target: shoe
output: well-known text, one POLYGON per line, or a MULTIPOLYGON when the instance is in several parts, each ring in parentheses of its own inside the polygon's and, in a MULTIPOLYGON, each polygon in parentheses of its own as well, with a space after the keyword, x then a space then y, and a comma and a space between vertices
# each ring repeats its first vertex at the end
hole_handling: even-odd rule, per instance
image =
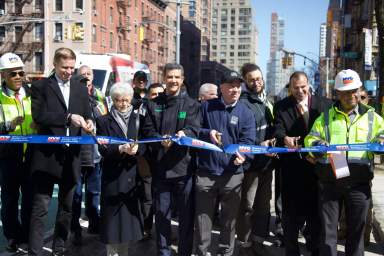
POLYGON ((75 246, 81 246, 82 244, 82 234, 81 229, 79 230, 77 230, 73 232, 72 243, 75 246))
POLYGON ((276 238, 273 242, 273 244, 277 247, 284 247, 284 242, 283 235, 281 234, 276 234, 276 238))
POLYGON ((144 230, 143 235, 142 241, 143 240, 148 240, 152 238, 151 230, 144 230))
POLYGON ((16 239, 9 239, 8 242, 6 249, 9 252, 17 252, 18 248, 18 244, 16 239))
POLYGON ((254 241, 252 244, 252 247, 253 255, 258 256, 271 256, 273 255, 269 250, 263 243, 254 241))
POLYGON ((251 247, 246 247, 240 246, 239 249, 239 254, 237 255, 242 256, 251 256, 255 255, 253 253, 253 251, 251 247))

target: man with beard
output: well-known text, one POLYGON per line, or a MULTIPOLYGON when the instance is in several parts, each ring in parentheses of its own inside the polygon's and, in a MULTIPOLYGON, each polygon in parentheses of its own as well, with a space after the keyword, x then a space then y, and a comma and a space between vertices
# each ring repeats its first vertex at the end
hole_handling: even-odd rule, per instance
MULTIPOLYGON (((274 166, 272 156, 258 155, 254 157, 250 167, 245 173, 242 188, 242 194, 239 212, 237 220, 237 231, 238 239, 242 246, 240 247, 244 250, 252 245, 253 253, 257 255, 265 255, 266 253, 263 243, 269 234, 270 206, 270 201, 272 197, 271 185, 274 166)), ((269 146, 273 144, 273 125, 272 104, 267 100, 264 89, 264 80, 260 69, 256 64, 246 63, 241 69, 242 75, 245 81, 245 87, 241 94, 240 99, 254 114, 256 123, 256 144, 269 146)))

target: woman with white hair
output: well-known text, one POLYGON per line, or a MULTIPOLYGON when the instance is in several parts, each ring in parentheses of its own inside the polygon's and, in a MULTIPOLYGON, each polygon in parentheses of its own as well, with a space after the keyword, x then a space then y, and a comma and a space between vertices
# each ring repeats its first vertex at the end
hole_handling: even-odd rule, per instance
MULTIPOLYGON (((136 168, 137 162, 135 156, 138 150, 138 145, 126 143, 119 145, 106 145, 98 148, 103 157, 103 168, 102 179, 101 200, 100 204, 101 208, 101 241, 107 245, 107 256, 124 256, 128 255, 128 248, 129 242, 141 240, 143 235, 143 221, 139 201, 140 191, 137 176, 136 168)), ((131 101, 133 97, 133 89, 129 84, 123 83, 116 83, 111 88, 110 93, 113 104, 109 114, 101 117, 97 119, 97 131, 98 135, 136 139, 138 134, 139 127, 139 122, 135 122, 140 115, 133 108, 131 101)))

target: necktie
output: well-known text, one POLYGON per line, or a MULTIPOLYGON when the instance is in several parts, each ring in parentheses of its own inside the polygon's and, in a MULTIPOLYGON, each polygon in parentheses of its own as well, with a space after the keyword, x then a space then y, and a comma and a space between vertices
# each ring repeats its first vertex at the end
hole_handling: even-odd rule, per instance
POLYGON ((301 115, 303 118, 305 126, 308 127, 309 117, 309 111, 310 110, 306 109, 305 108, 302 104, 298 104, 298 110, 301 115))
POLYGON ((21 99, 20 94, 17 90, 17 93, 16 91, 14 95, 16 100, 20 103, 21 103, 21 99))

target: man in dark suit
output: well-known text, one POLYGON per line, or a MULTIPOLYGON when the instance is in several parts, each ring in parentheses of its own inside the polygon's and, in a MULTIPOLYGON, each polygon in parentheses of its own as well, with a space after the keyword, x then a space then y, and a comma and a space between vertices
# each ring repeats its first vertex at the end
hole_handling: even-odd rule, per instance
MULTIPOLYGON (((297 153, 280 154, 282 178, 282 202, 284 239, 287 256, 299 256, 298 236, 300 227, 301 228, 305 222, 308 233, 306 240, 307 247, 312 253, 312 255, 318 255, 319 251, 318 247, 320 227, 319 226, 320 220, 318 212, 318 199, 317 180, 314 171, 314 165, 312 160, 306 157, 306 155, 297 153)), ((315 120, 324 110, 330 108, 331 102, 327 99, 318 97, 310 94, 307 75, 303 72, 295 72, 290 76, 289 87, 291 95, 276 103, 275 108, 275 135, 278 145, 294 148, 304 144, 303 141, 305 137, 309 132, 315 120)))
MULTIPOLYGON (((30 233, 29 238, 29 255, 41 255, 44 231, 44 222, 47 216, 49 203, 53 192, 54 184, 59 184, 58 203, 58 211, 56 219, 52 248, 52 255, 64 255, 64 244, 70 233, 70 225, 72 214, 72 201, 80 171, 80 162, 79 157, 80 145, 57 145, 37 144, 33 151, 32 168, 32 177, 34 189, 33 196, 30 233)), ((54 62, 54 74, 47 78, 32 84, 32 117, 38 128, 38 134, 42 135, 63 136, 81 136, 81 128, 90 133, 93 129, 93 125, 86 86, 80 84, 78 80, 72 78, 75 64, 76 56, 72 50, 67 48, 60 48, 55 51, 54 62)))

